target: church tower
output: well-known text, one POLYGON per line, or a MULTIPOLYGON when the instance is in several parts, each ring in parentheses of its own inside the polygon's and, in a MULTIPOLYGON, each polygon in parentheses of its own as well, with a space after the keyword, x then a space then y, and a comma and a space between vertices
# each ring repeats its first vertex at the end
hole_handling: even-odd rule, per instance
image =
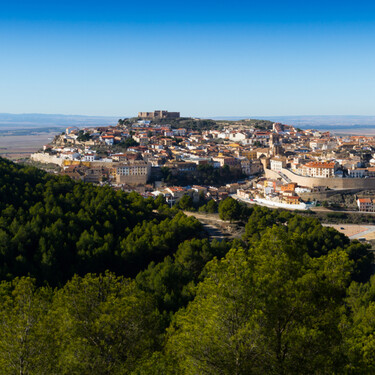
POLYGON ((283 149, 280 142, 279 135, 272 133, 270 136, 269 147, 270 145, 270 154, 273 156, 283 155, 283 149))

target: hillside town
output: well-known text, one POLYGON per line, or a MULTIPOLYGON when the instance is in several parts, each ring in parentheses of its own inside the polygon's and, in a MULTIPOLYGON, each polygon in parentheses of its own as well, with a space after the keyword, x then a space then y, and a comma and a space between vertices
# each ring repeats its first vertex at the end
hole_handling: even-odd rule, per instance
POLYGON ((118 121, 116 125, 105 127, 85 128, 69 127, 41 150, 31 155, 32 162, 58 166, 60 174, 82 181, 111 186, 115 189, 138 192, 144 196, 156 196, 162 194, 171 205, 187 194, 194 200, 220 200, 230 195, 245 202, 292 209, 308 209, 315 206, 335 205, 340 209, 358 210, 368 212, 375 211, 375 164, 375 137, 334 135, 329 132, 310 129, 306 130, 279 123, 268 123, 262 126, 255 125, 249 120, 216 122, 215 127, 203 126, 201 119, 189 119, 185 127, 179 112, 156 111, 152 112, 139 112, 137 117, 118 121), (350 194, 352 201, 330 202, 338 194, 350 194))

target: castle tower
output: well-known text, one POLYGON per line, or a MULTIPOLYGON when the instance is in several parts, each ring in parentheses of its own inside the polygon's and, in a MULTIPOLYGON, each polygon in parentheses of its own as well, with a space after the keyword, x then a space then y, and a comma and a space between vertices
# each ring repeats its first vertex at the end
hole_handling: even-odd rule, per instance
POLYGON ((272 133, 270 136, 269 147, 270 145, 270 155, 275 156, 279 155, 283 155, 283 149, 280 142, 279 135, 272 133))

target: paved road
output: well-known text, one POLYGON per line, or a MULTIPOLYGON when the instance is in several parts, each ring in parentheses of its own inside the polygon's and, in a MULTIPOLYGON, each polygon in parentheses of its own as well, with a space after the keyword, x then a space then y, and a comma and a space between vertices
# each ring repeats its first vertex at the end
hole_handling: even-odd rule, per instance
POLYGON ((365 238, 368 239, 368 237, 373 238, 375 238, 375 225, 367 225, 347 224, 323 224, 323 226, 329 226, 348 236, 351 239, 365 238))
MULTIPOLYGON (((346 211, 340 210, 333 210, 322 207, 314 207, 310 208, 310 211, 316 212, 331 213, 341 213, 356 214, 375 215, 375 212, 368 212, 354 211, 344 210, 346 211)), ((257 201, 252 201, 246 200, 239 198, 235 195, 232 195, 233 198, 240 200, 245 203, 258 205, 273 209, 276 209, 280 208, 291 211, 295 211, 295 208, 290 208, 278 207, 270 205, 265 204, 257 201)), ((301 212, 305 211, 309 211, 307 210, 300 210, 301 212)))
MULTIPOLYGON (((218 214, 207 214, 194 212, 184 211, 187 216, 193 216, 197 218, 203 225, 205 229, 208 233, 211 240, 216 239, 220 240, 225 238, 229 238, 233 237, 233 233, 227 229, 230 225, 230 223, 226 221, 221 220, 218 214)), ((375 225, 347 224, 323 224, 322 225, 331 227, 346 235, 351 239, 365 238, 366 239, 375 239, 375 225)), ((342 212, 341 210, 336 212, 342 212)))
POLYGON ((315 211, 329 213, 343 213, 356 214, 354 213, 360 214, 364 214, 375 215, 375 212, 370 212, 352 211, 332 210, 324 208, 325 207, 315 207, 311 209, 311 211, 315 211))
MULTIPOLYGON (((208 233, 212 241, 213 238, 220 239, 232 237, 234 235, 230 231, 224 230, 229 226, 229 222, 224 221, 219 218, 218 214, 208 214, 184 211, 187 216, 193 216, 197 218, 203 225, 205 229, 208 233)), ((329 226, 348 236, 351 239, 356 239, 361 238, 370 239, 375 238, 375 225, 347 224, 322 224, 325 226, 329 226)))

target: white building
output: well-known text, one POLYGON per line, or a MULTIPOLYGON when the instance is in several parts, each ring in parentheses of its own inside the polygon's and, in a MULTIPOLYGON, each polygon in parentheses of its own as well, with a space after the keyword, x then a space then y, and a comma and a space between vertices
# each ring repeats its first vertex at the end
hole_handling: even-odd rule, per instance
POLYGON ((113 145, 114 143, 114 136, 109 136, 103 135, 102 137, 101 135, 101 140, 105 142, 108 145, 113 145))
POLYGON ((241 142, 245 140, 246 140, 247 136, 245 133, 239 132, 231 132, 229 135, 229 139, 232 141, 237 142, 241 142))
POLYGON ((185 136, 186 134, 186 129, 184 128, 181 128, 177 129, 173 129, 173 135, 176 136, 185 136))
POLYGON ((338 167, 338 163, 334 162, 309 162, 307 163, 301 167, 302 173, 303 175, 311 177, 322 177, 326 178, 335 176, 335 173, 338 167))
POLYGON ((311 188, 305 187, 296 187, 295 189, 295 193, 298 194, 305 193, 309 193, 311 192, 311 188))
POLYGON ((284 158, 273 158, 271 159, 270 160, 270 169, 275 171, 279 172, 284 168, 286 167, 286 159, 284 158))
POLYGON ((374 200, 370 198, 359 198, 358 200, 357 198, 357 203, 359 210, 359 211, 366 212, 374 212, 374 200))
POLYGON ((82 158, 81 160, 83 161, 92 162, 96 160, 97 159, 98 159, 97 155, 95 154, 85 154, 82 158))
POLYGON ((358 168, 356 169, 348 169, 348 176, 352 178, 364 178, 367 173, 365 172, 367 172, 365 168, 358 168))
POLYGON ((151 170, 151 164, 147 163, 143 161, 131 161, 124 163, 122 163, 115 167, 114 170, 117 183, 136 184, 145 184, 150 176, 151 170))
POLYGON ((239 158, 242 173, 248 176, 252 175, 251 174, 251 164, 249 160, 247 158, 243 157, 244 158, 239 158))

